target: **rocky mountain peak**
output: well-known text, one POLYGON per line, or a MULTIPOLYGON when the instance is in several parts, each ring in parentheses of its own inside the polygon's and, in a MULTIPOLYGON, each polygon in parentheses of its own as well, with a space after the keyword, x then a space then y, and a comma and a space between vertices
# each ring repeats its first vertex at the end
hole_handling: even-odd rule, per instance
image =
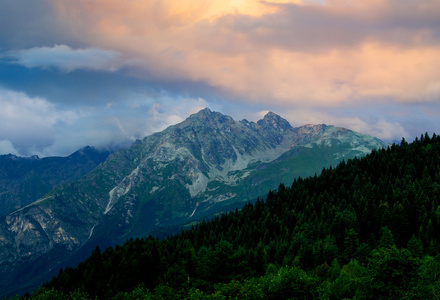
POLYGON ((210 110, 210 109, 206 107, 206 108, 203 109, 198 112, 191 115, 190 118, 193 117, 209 117, 215 113, 210 110))
POLYGON ((215 127, 222 127, 222 124, 231 124, 236 123, 231 117, 224 115, 218 112, 212 112, 209 108, 205 108, 192 115, 183 122, 177 125, 180 127, 185 127, 189 125, 191 126, 198 125, 202 125, 206 126, 211 125, 215 127))
POLYGON ((273 130, 274 129, 277 131, 284 131, 291 130, 293 129, 289 122, 283 118, 276 114, 272 112, 268 112, 264 117, 263 119, 258 121, 257 124, 264 128, 265 129, 273 130))

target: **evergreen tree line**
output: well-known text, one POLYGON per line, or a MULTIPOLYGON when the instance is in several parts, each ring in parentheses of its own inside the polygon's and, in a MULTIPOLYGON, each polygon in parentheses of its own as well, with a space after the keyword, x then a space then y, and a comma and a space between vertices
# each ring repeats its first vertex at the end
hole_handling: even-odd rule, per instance
POLYGON ((425 134, 410 144, 404 140, 385 149, 376 150, 367 156, 342 162, 334 168, 323 169, 319 176, 296 179, 291 186, 280 185, 278 190, 270 191, 265 199, 244 205, 240 210, 215 216, 175 235, 160 240, 151 236, 143 239, 131 239, 124 244, 108 248, 103 252, 97 247, 89 258, 74 268, 66 268, 35 292, 22 298, 41 299, 284 299, 378 299, 406 298, 411 299, 438 299, 440 295, 440 234, 440 180, 440 136, 425 134))

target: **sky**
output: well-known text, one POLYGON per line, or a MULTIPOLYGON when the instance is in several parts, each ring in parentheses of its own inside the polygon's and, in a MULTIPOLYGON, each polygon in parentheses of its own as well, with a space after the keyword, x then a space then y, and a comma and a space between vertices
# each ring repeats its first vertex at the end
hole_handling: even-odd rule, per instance
POLYGON ((243 0, 1 0, 0 5, 0 154, 10 153, 22 156, 66 156, 87 145, 105 149, 115 149, 128 146, 134 141, 182 121, 190 115, 206 107, 240 120, 257 121, 269 111, 273 111, 289 121, 293 127, 309 124, 322 124, 340 126, 377 137, 387 142, 411 141, 425 132, 440 134, 440 0, 271 0, 265 1, 243 0))

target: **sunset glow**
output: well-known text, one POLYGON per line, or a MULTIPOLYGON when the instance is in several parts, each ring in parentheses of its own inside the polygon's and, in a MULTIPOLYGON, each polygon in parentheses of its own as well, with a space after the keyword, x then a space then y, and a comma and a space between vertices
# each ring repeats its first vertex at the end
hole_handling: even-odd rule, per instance
MULTIPOLYGON (((171 107, 175 107, 185 101, 185 110, 169 114, 172 120, 183 119, 200 105, 242 118, 256 119, 261 109, 285 112, 283 116, 296 125, 300 122, 317 122, 356 127, 366 133, 376 133, 378 124, 386 123, 396 130, 377 137, 398 140, 404 135, 410 139, 421 132, 440 130, 440 122, 423 112, 438 112, 440 95, 440 2, 432 0, 422 1, 369 0, 363 1, 330 0, 262 1, 240 0, 218 1, 151 1, 129 0, 123 2, 114 0, 38 1, 35 12, 28 12, 33 18, 27 18, 28 26, 18 27, 13 24, 23 21, 29 8, 8 1, 0 6, 4 15, 1 33, 0 57, 4 66, 44 72, 45 76, 57 73, 65 90, 49 88, 50 84, 42 82, 38 88, 7 77, 0 78, 0 87, 5 93, 16 92, 30 99, 38 97, 56 106, 60 115, 67 112, 83 116, 80 111, 95 109, 106 123, 103 108, 130 107, 132 103, 144 108, 147 115, 156 109, 174 111, 171 107), (74 105, 69 98, 75 83, 87 109, 74 105), (104 82, 104 72, 110 76, 118 90, 108 99, 104 82), (100 76, 99 87, 79 78, 79 72, 87 72, 87 78, 93 78, 93 72, 100 76), (395 116, 407 115, 408 111, 420 113, 410 120, 395 116), (31 30, 32 25, 40 31, 31 30)), ((133 133, 129 127, 139 128, 124 119, 130 114, 125 108, 123 117, 113 112, 134 138, 170 124, 155 120, 157 125, 133 133)), ((42 152, 51 152, 49 143, 35 147, 42 152)), ((5 131, 0 139, 17 145, 5 131)))

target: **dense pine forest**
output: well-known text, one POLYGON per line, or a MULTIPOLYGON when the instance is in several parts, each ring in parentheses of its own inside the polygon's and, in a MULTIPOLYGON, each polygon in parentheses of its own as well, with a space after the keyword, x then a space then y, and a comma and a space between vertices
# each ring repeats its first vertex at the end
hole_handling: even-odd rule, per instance
POLYGON ((21 297, 35 299, 344 299, 438 299, 440 295, 440 186, 440 136, 425 134, 410 144, 404 140, 398 145, 394 144, 388 148, 375 151, 365 157, 344 161, 334 168, 324 169, 319 176, 297 179, 289 187, 281 184, 277 191, 269 191, 266 198, 247 204, 239 210, 218 215, 208 221, 203 221, 165 239, 150 237, 129 240, 124 244, 102 250, 97 247, 88 259, 74 268, 66 268, 35 292, 21 297))

